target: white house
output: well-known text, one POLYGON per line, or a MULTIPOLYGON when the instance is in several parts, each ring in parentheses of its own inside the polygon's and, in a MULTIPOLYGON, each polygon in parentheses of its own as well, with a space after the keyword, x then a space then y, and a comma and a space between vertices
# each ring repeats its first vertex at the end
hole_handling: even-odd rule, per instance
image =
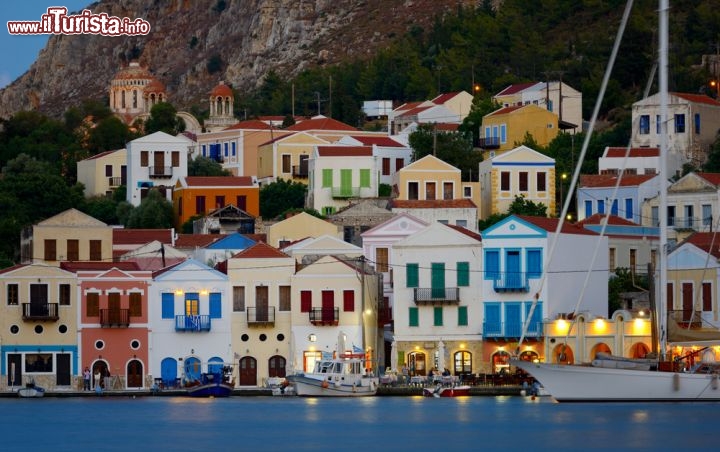
POLYGON ((609 214, 621 217, 636 223, 642 223, 642 206, 645 201, 658 195, 660 191, 661 176, 652 174, 638 175, 626 175, 620 176, 608 174, 600 175, 581 175, 576 194, 577 212, 578 220, 582 220, 596 214, 609 214))

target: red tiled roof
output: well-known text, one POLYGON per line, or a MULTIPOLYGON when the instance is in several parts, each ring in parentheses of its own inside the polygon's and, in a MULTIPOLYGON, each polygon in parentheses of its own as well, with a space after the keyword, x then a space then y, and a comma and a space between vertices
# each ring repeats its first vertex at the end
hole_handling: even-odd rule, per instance
POLYGON ((216 96, 222 96, 220 97, 227 96, 232 97, 233 95, 232 89, 227 85, 224 84, 224 82, 220 82, 211 92, 211 96, 215 97, 216 96))
POLYGON ((185 179, 188 187, 206 187, 210 186, 231 187, 242 187, 253 186, 252 177, 248 176, 187 176, 185 179))
POLYGON ((271 258, 288 258, 289 256, 276 248, 264 242, 260 242, 234 255, 233 258, 246 258, 250 259, 271 258))
POLYGON ((337 131, 356 131, 359 129, 331 118, 314 118, 312 119, 303 121, 288 127, 283 130, 298 131, 316 130, 337 131))
POLYGON ((2 269, 0 269, 0 274, 2 274, 27 266, 27 264, 18 264, 2 269))
POLYGON ((450 123, 437 123, 434 125, 437 130, 442 131, 457 131, 459 127, 460 124, 450 123))
MULTIPOLYGON (((558 218, 551 218, 534 216, 520 215, 515 215, 519 218, 525 221, 543 229, 549 232, 553 232, 554 233, 557 227, 559 220, 558 218)), ((561 229, 561 233, 598 236, 598 234, 592 231, 586 229, 579 225, 566 222, 564 222, 561 229)))
POLYGON ((174 247, 177 248, 195 248, 197 247, 202 248, 228 236, 225 234, 178 234, 174 247))
POLYGON ((419 106, 406 111, 405 111, 401 114, 396 116, 398 117, 396 118, 404 117, 408 117, 415 116, 419 113, 420 113, 432 107, 433 106, 419 106))
POLYGON ((254 241, 255 242, 267 242, 267 234, 261 233, 254 233, 252 234, 242 234, 243 236, 248 238, 254 241))
POLYGON ((143 93, 163 93, 167 90, 166 89, 165 85, 157 79, 153 79, 152 81, 143 88, 143 93))
POLYGON ((464 198, 462 199, 440 200, 402 200, 394 199, 390 201, 389 206, 391 208, 414 208, 418 209, 441 208, 476 208, 476 206, 472 200, 464 198))
POLYGON ((700 103, 720 107, 720 102, 705 95, 684 93, 671 92, 670 94, 674 95, 694 103, 700 103))
POLYGON ((441 105, 445 103, 460 94, 460 92, 451 92, 449 93, 443 93, 431 100, 434 104, 441 105))
POLYGON ((513 84, 507 87, 497 94, 496 93, 495 97, 515 94, 524 90, 531 87, 538 82, 529 82, 527 83, 513 84))
POLYGON ((720 185, 720 173, 708 173, 698 172, 697 175, 702 178, 706 180, 712 184, 717 186, 720 185))
POLYGON ((83 160, 91 160, 100 158, 114 153, 120 151, 118 150, 112 150, 108 151, 105 151, 89 157, 83 160))
POLYGON ((406 111, 417 107, 423 103, 423 101, 418 101, 416 102, 409 102, 405 103, 394 109, 395 112, 406 111))
POLYGON ((372 147, 368 146, 317 146, 318 156, 329 157, 351 157, 372 156, 372 147))
POLYGON ((457 225, 446 224, 446 227, 447 226, 457 231, 478 241, 482 241, 482 238, 480 234, 476 233, 465 228, 457 225))
MULTIPOLYGON (((660 150, 656 147, 642 148, 636 147, 631 148, 629 153, 629 157, 658 157, 660 154, 660 150)), ((608 147, 605 152, 604 157, 619 158, 624 158, 626 154, 627 150, 625 147, 608 147)))
POLYGON ((499 115, 506 114, 507 114, 519 109, 523 108, 524 106, 513 105, 513 106, 504 107, 492 112, 485 116, 499 115))
POLYGON ((125 229, 115 228, 113 231, 113 245, 122 245, 131 244, 142 245, 156 240, 162 243, 171 244, 172 242, 173 229, 125 229))
POLYGON ((262 121, 258 120, 246 120, 237 123, 224 129, 225 130, 236 130, 241 129, 254 130, 258 129, 263 130, 267 130, 272 129, 270 125, 262 121))
POLYGON ((603 218, 608 217, 608 225, 639 226, 638 224, 618 216, 605 214, 596 213, 591 216, 584 219, 575 223, 578 225, 593 224, 591 225, 602 224, 603 218))
POLYGON ((689 236, 684 242, 690 243, 709 253, 716 258, 720 258, 720 236, 712 232, 696 232, 689 236))
MULTIPOLYGON (((615 175, 581 175, 579 186, 581 188, 610 188, 615 186, 619 176, 615 175)), ((644 175, 623 175, 620 182, 620 186, 626 187, 639 185, 655 177, 655 174, 648 174, 644 175)))
POLYGON ((362 143, 363 145, 370 146, 374 145, 388 147, 404 147, 404 145, 393 139, 387 136, 359 136, 353 135, 352 138, 362 143))
POLYGON ((113 268, 126 271, 136 271, 141 270, 139 266, 136 262, 132 261, 106 262, 96 261, 65 261, 60 263, 60 268, 72 272, 87 270, 93 271, 94 270, 109 270, 113 268))

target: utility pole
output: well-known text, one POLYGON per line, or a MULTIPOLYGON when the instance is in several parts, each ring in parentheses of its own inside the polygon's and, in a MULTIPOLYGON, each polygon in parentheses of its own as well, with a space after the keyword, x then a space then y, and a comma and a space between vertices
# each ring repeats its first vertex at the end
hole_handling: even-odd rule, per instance
POLYGON ((328 101, 329 105, 328 110, 328 117, 332 118, 332 76, 329 76, 329 96, 328 101))

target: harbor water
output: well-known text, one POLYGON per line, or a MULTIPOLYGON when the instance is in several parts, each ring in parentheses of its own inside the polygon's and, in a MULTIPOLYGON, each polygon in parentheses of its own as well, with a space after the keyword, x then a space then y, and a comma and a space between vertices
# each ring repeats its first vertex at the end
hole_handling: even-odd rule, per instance
POLYGON ((501 450, 681 450, 715 447, 714 435, 719 405, 711 403, 665 403, 559 404, 546 397, 534 399, 519 396, 440 398, 406 397, 328 398, 276 397, 240 397, 199 399, 186 397, 129 397, 2 399, 1 451, 164 451, 296 451, 300 450, 375 451, 433 450, 438 451, 501 450))

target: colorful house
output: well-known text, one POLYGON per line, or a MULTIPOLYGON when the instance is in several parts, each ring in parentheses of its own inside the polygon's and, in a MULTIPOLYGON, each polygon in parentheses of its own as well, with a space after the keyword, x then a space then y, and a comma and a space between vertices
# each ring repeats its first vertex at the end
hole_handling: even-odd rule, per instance
POLYGON ((173 206, 176 217, 176 227, 179 228, 192 217, 199 216, 204 216, 211 212, 229 205, 233 205, 253 216, 259 216, 259 185, 252 177, 217 176, 187 176, 178 179, 172 193, 173 206))
POLYGON ((493 96, 494 100, 504 107, 530 105, 535 105, 545 109, 557 115, 560 128, 567 130, 572 133, 582 130, 582 93, 558 80, 546 82, 535 82, 515 84, 509 86, 493 96))
POLYGON ((527 134, 531 135, 537 144, 541 146, 547 146, 559 133, 557 115, 536 105, 528 104, 529 105, 503 107, 484 116, 480 130, 482 143, 481 147, 485 149, 491 149, 498 153, 511 150, 525 140, 527 134))
POLYGON ((300 213, 268 226, 267 231, 267 243, 272 246, 277 247, 283 247, 295 241, 309 237, 318 237, 324 235, 328 235, 340 238, 343 237, 337 226, 327 221, 304 212, 300 213))
POLYGON ((392 185, 394 174, 401 169, 409 164, 412 159, 412 149, 408 146, 391 137, 384 134, 377 136, 362 136, 358 135, 345 137, 339 140, 338 144, 353 146, 371 146, 373 154, 380 162, 380 172, 379 183, 382 184, 392 185))
POLYGON ((661 176, 653 174, 639 175, 631 175, 625 174, 621 176, 608 174, 600 175, 581 175, 576 196, 578 220, 582 220, 596 214, 608 214, 621 217, 639 224, 642 220, 641 206, 646 200, 657 196, 660 191, 660 184, 663 180, 661 176))
POLYGON ((308 184, 308 162, 316 145, 327 145, 330 142, 306 132, 296 132, 291 134, 280 136, 258 146, 257 179, 261 185, 271 183, 280 179, 308 184))
POLYGON ((97 196, 107 196, 112 194, 116 189, 122 185, 127 185, 127 149, 121 149, 103 152, 77 162, 77 182, 84 184, 84 194, 86 197, 97 196))

